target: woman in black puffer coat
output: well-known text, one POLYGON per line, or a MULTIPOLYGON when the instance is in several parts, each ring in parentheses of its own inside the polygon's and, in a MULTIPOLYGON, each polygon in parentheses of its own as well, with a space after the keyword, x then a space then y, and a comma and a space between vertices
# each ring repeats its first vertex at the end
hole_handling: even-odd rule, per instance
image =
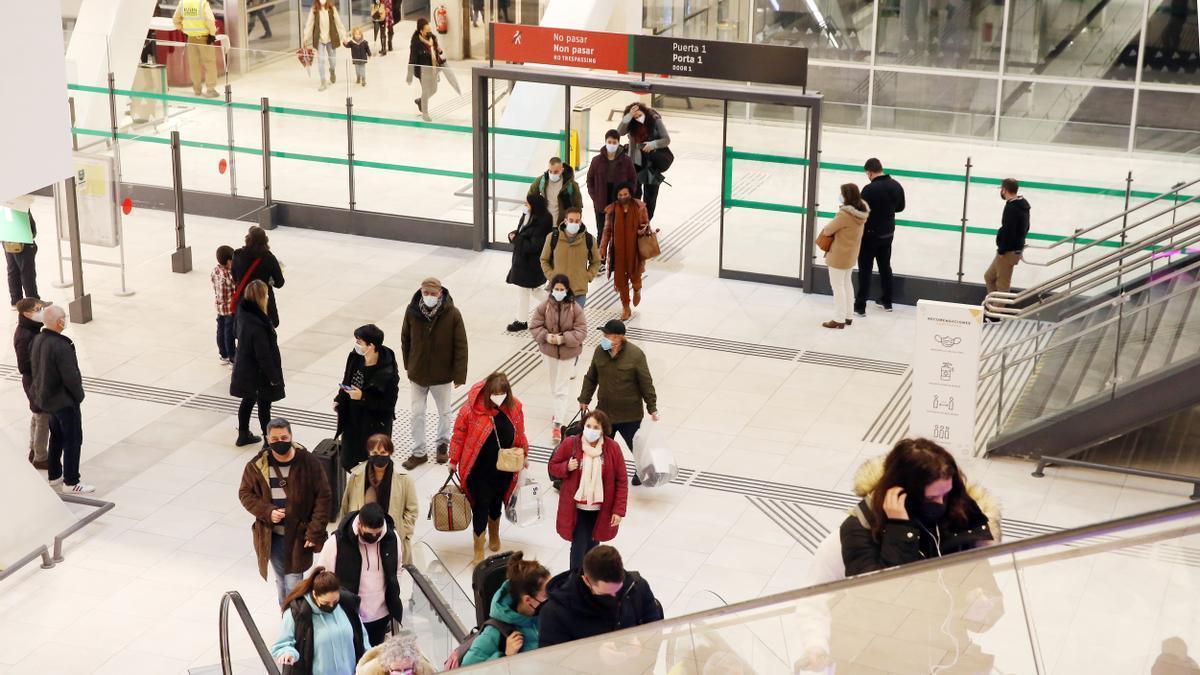
POLYGON ((525 212, 518 225, 518 229, 509 233, 508 238, 513 247, 512 262, 506 281, 518 287, 517 306, 517 317, 506 329, 511 332, 527 330, 534 290, 543 287, 547 281, 542 269, 540 257, 545 243, 553 228, 553 219, 548 209, 546 198, 538 194, 527 194, 525 212))
POLYGON ((268 315, 268 287, 263 281, 255 280, 246 285, 239 303, 236 318, 236 332, 238 351, 231 378, 230 395, 241 399, 238 414, 238 438, 235 444, 242 446, 259 443, 261 438, 250 433, 249 426, 251 412, 257 403, 260 428, 264 434, 271 415, 271 404, 284 398, 284 382, 277 334, 268 315))

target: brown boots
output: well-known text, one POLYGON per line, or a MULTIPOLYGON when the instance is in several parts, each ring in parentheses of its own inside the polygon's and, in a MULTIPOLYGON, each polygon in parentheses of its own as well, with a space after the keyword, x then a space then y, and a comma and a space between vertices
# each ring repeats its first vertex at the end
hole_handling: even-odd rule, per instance
POLYGON ((488 547, 491 552, 498 552, 501 548, 501 544, 499 536, 499 527, 500 523, 499 519, 489 519, 488 524, 488 547))
POLYGON ((473 539, 474 547, 472 563, 473 565, 477 565, 483 561, 484 557, 485 534, 473 535, 473 539))
POLYGON ((622 312, 620 320, 624 322, 629 320, 632 314, 632 311, 630 305, 626 303, 622 303, 622 312))

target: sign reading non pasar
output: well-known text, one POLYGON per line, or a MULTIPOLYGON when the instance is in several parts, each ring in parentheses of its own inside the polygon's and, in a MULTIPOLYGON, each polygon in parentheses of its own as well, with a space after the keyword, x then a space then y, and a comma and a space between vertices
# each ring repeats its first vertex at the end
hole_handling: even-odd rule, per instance
POLYGON ((497 23, 493 25, 493 56, 495 60, 525 63, 535 63, 610 70, 628 72, 630 37, 622 34, 497 23))
POLYGON ((962 456, 973 454, 975 441, 977 383, 979 373, 982 330, 982 309, 978 306, 922 300, 917 305, 915 346, 913 358, 910 418, 910 436, 928 438, 962 456))

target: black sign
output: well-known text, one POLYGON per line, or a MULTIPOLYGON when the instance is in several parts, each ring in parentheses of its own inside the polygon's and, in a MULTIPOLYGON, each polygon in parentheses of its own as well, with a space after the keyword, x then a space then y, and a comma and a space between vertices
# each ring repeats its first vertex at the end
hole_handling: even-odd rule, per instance
POLYGON ((806 87, 808 48, 639 35, 634 37, 629 71, 636 72, 798 86, 806 87))

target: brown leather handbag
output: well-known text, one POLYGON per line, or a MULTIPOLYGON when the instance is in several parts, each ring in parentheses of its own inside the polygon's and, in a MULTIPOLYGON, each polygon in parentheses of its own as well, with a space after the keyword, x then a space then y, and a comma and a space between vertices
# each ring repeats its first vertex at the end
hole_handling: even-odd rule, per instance
POLYGON ((830 250, 834 242, 834 235, 827 235, 822 233, 818 235, 815 242, 818 248, 824 252, 828 253, 830 250))

